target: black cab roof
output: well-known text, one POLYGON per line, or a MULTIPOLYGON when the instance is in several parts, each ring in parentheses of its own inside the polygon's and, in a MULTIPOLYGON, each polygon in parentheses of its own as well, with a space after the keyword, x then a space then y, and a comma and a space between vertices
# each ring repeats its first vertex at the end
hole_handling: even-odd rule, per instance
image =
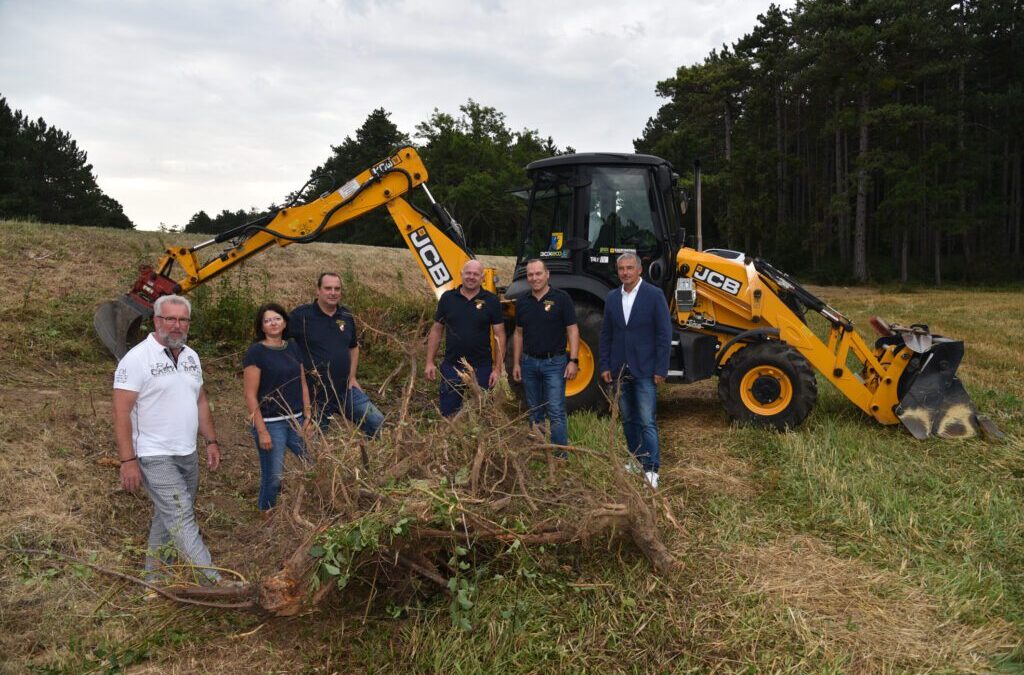
POLYGON ((671 166, 668 161, 656 156, 641 154, 619 153, 597 153, 581 153, 561 155, 534 161, 526 166, 526 171, 530 172, 536 170, 571 165, 660 165, 665 164, 671 166))

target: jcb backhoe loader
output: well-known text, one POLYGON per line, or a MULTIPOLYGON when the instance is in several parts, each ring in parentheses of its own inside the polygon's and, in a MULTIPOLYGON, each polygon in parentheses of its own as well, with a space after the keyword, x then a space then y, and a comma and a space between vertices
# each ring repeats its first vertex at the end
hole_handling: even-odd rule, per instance
POLYGON ((531 163, 526 169, 533 185, 520 195, 528 200, 528 215, 520 254, 507 297, 526 292, 525 262, 534 258, 544 259, 551 273, 551 284, 568 292, 576 304, 581 336, 580 374, 568 384, 569 408, 601 407, 606 399, 593 365, 607 291, 618 285, 615 261, 620 253, 635 252, 643 262, 644 280, 662 289, 676 318, 668 382, 690 383, 718 375, 718 394, 727 413, 736 421, 780 429, 797 427, 813 409, 817 394, 815 370, 867 414, 885 425, 901 423, 918 439, 934 434, 950 437, 975 435, 981 423, 994 436, 999 431, 977 413, 955 373, 964 351, 962 342, 931 334, 925 326, 902 327, 875 321, 880 339, 870 348, 855 331, 850 320, 763 260, 724 250, 699 251, 685 246, 681 218, 684 206, 671 165, 660 157, 628 154, 590 153, 555 157, 531 163), (830 328, 825 342, 809 329, 803 317, 808 310, 822 314, 830 328))
MULTIPOLYGON (((873 348, 866 346, 848 319, 766 262, 724 250, 697 251, 684 245, 677 177, 668 161, 645 155, 592 153, 561 156, 535 162, 526 167, 533 186, 520 194, 528 200, 528 217, 512 285, 498 290, 493 268, 485 271, 484 288, 501 294, 508 318, 514 316, 515 298, 526 291, 525 263, 534 257, 546 261, 553 284, 574 297, 581 332, 580 372, 567 386, 569 409, 602 408, 607 400, 594 364, 605 296, 616 285, 615 258, 626 251, 637 253, 644 263, 644 280, 662 288, 676 317, 669 382, 690 383, 719 375, 718 393, 731 419, 778 429, 797 427, 813 409, 817 393, 816 370, 859 407, 882 424, 902 423, 915 437, 974 435, 980 420, 955 373, 963 352, 963 343, 930 334, 924 326, 903 327, 877 322, 882 336, 873 348), (832 326, 826 343, 809 330, 802 317, 808 309, 820 313, 832 326)), ((461 267, 472 255, 460 227, 433 198, 426 187, 427 171, 415 150, 408 146, 321 198, 228 231, 194 247, 170 247, 155 268, 144 267, 129 294, 99 307, 93 321, 102 342, 118 358, 126 352, 158 296, 186 292, 269 247, 316 241, 323 233, 385 205, 436 296, 459 284, 461 267), (418 186, 425 192, 437 223, 404 197, 418 186), (214 244, 227 244, 219 253, 201 264, 195 253, 214 244)))

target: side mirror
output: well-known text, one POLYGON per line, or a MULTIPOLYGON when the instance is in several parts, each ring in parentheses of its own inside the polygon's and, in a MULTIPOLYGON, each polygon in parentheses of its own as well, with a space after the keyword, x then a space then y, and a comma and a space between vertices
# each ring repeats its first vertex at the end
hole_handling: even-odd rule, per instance
POLYGON ((680 187, 678 188, 678 192, 680 204, 680 210, 682 215, 686 214, 688 210, 689 196, 685 189, 680 187))
POLYGON ((656 285, 663 283, 665 274, 665 268, 661 259, 657 259, 650 264, 648 271, 650 281, 656 285))

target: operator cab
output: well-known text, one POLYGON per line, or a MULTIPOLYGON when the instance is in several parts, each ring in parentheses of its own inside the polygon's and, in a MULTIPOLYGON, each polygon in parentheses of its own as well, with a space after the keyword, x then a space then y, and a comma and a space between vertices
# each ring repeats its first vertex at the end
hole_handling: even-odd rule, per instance
POLYGON ((526 292, 525 262, 533 258, 543 259, 551 273, 551 285, 603 300, 609 289, 619 285, 615 259, 624 252, 635 252, 643 261, 643 279, 669 292, 674 276, 674 256, 680 242, 676 241, 681 213, 675 175, 668 161, 649 155, 603 153, 584 153, 553 157, 533 162, 525 168, 533 184, 528 192, 518 193, 528 199, 528 211, 522 244, 508 295, 513 296, 526 292))

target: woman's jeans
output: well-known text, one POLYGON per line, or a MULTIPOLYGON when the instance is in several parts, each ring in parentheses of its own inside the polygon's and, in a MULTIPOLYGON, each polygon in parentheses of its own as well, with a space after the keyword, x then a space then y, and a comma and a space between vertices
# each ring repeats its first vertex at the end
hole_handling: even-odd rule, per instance
POLYGON ((252 431, 259 455, 261 475, 258 503, 258 507, 262 512, 273 508, 276 504, 281 485, 286 447, 292 451, 296 456, 305 462, 310 460, 303 438, 299 431, 304 418, 300 415, 294 419, 266 422, 265 425, 272 441, 271 449, 267 450, 260 449, 257 429, 253 426, 252 431))

